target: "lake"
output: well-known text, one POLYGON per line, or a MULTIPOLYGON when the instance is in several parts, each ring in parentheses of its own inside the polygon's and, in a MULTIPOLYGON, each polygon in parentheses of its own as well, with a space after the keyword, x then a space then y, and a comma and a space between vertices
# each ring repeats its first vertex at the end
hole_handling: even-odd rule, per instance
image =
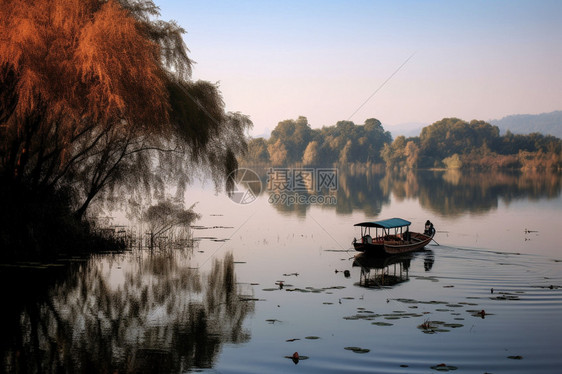
POLYGON ((202 215, 191 229, 192 245, 96 255, 89 259, 66 259, 63 273, 54 265, 27 264, 21 271, 26 279, 16 286, 3 278, 2 339, 0 347, 4 372, 181 372, 240 373, 312 372, 325 373, 424 373, 453 371, 461 373, 554 373, 562 369, 562 251, 558 233, 562 231, 562 179, 559 174, 471 173, 436 171, 396 174, 354 167, 314 169, 291 168, 249 169, 240 173, 236 192, 231 197, 215 193, 211 184, 199 183, 186 192, 186 206, 196 202, 195 210, 202 215), (360 234, 354 223, 398 216, 412 222, 412 231, 422 231, 425 220, 431 220, 437 231, 435 241, 419 252, 381 260, 358 258, 350 242, 360 234))

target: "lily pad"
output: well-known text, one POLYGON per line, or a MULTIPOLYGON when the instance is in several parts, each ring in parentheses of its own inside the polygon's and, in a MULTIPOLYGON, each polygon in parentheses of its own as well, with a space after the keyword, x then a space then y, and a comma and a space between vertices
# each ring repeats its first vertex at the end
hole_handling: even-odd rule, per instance
POLYGON ((346 350, 350 350, 356 353, 362 354, 370 352, 370 349, 368 349, 357 347, 351 346, 353 347, 347 347, 343 348, 346 350))
POLYGON ((372 325, 383 326, 390 326, 394 325, 392 323, 384 322, 372 322, 372 325))
POLYGON ((355 315, 347 316, 343 317, 343 319, 348 320, 372 320, 381 315, 375 314, 357 314, 355 315))
POLYGON ((419 301, 413 299, 401 298, 397 298, 399 299, 394 299, 397 301, 403 303, 410 303, 408 304, 415 303, 419 303, 419 301))
POLYGON ((448 323, 444 324, 445 327, 456 328, 462 327, 464 326, 463 324, 455 323, 448 323))

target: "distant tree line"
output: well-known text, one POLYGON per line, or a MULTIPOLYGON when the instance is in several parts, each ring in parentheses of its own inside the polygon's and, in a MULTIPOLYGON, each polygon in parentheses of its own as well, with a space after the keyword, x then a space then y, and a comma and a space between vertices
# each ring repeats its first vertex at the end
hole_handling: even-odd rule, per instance
POLYGON ((399 136, 393 139, 388 131, 385 131, 379 120, 373 118, 367 119, 363 125, 357 125, 350 121, 338 121, 336 125, 315 129, 311 128, 306 118, 301 116, 296 120, 287 120, 280 122, 272 132, 269 139, 259 138, 249 139, 248 150, 244 162, 248 164, 255 163, 277 166, 294 164, 313 165, 341 163, 365 163, 380 164, 392 169, 445 168, 456 169, 494 169, 501 168, 541 170, 552 169, 559 170, 562 166, 562 141, 557 137, 535 133, 526 135, 514 134, 509 131, 501 137, 499 128, 484 121, 474 120, 469 122, 456 118, 445 118, 422 129, 420 136, 410 137, 399 136))
POLYGON ((375 119, 367 119, 363 125, 357 125, 351 121, 338 121, 336 125, 317 129, 311 128, 306 117, 302 116, 295 120, 287 120, 280 122, 272 132, 269 139, 260 138, 250 139, 248 143, 248 150, 244 160, 247 163, 268 163, 274 166, 279 166, 300 163, 307 165, 329 164, 341 162, 382 163, 381 149, 393 140, 390 132, 384 130, 380 122, 375 119))

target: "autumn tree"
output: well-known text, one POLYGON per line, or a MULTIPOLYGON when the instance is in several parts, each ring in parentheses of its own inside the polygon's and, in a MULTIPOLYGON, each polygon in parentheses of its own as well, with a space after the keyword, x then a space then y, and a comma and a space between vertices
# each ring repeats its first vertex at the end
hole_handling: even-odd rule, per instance
POLYGON ((405 148, 406 142, 404 136, 399 136, 390 144, 386 144, 381 154, 387 166, 393 166, 398 167, 402 166, 406 159, 405 152, 405 148))
POLYGON ((318 164, 320 160, 319 153, 319 146, 317 141, 311 141, 306 147, 304 152, 302 161, 304 165, 314 165, 318 164))
POLYGON ((281 139, 277 139, 277 141, 268 145, 269 158, 274 166, 281 166, 285 164, 287 160, 287 150, 285 146, 282 142, 281 139))
POLYGON ((411 140, 406 143, 405 153, 406 159, 406 166, 410 169, 414 169, 417 167, 419 156, 419 148, 415 142, 411 140))
POLYGON ((189 157, 192 162, 210 165, 213 172, 229 172, 235 165, 234 155, 244 149, 243 130, 250 122, 240 114, 226 114, 218 88, 208 82, 189 82, 191 63, 181 38, 183 31, 176 23, 151 20, 158 15, 157 8, 151 1, 138 1, 57 0, 53 1, 1 1, 0 77, 3 88, 0 101, 0 117, 2 129, 1 176, 14 181, 26 181, 35 186, 58 186, 67 179, 76 182, 75 177, 90 184, 92 192, 84 197, 89 200, 119 171, 120 176, 139 169, 121 166, 124 161, 148 164, 150 159, 139 160, 138 153, 149 150, 189 157), (85 170, 82 165, 92 166, 85 170))
POLYGON ((244 158, 250 162, 265 163, 269 161, 268 145, 265 139, 261 137, 257 138, 249 139, 248 146, 248 150, 244 158))
MULTIPOLYGON (((0 0, 0 160, 1 198, 10 198, 13 191, 26 190, 28 195, 20 197, 29 201, 29 194, 40 196, 47 193, 63 194, 78 218, 83 217, 93 199, 102 192, 118 191, 120 184, 132 188, 150 189, 174 179, 181 192, 196 165, 204 165, 217 183, 236 166, 236 156, 246 149, 244 130, 252 124, 247 117, 237 113, 226 113, 221 95, 216 84, 190 81, 191 63, 182 39, 183 29, 172 21, 166 22, 158 19, 158 9, 152 1, 118 0, 40 0, 34 1, 0 0)), ((22 202, 10 201, 15 208, 22 202)))
POLYGON ((454 154, 464 154, 469 152, 473 149, 482 147, 484 144, 491 145, 497 143, 499 136, 499 128, 482 121, 473 120, 470 123, 457 118, 445 118, 427 127, 423 128, 420 137, 420 151, 426 160, 433 160, 434 162, 441 162, 444 158, 452 156, 454 154))
POLYGON ((287 152, 286 158, 286 162, 291 163, 301 161, 305 149, 311 139, 311 135, 312 131, 308 122, 307 118, 303 116, 299 116, 297 120, 287 120, 279 122, 275 129, 272 132, 268 143, 273 144, 280 140, 283 144, 287 152))

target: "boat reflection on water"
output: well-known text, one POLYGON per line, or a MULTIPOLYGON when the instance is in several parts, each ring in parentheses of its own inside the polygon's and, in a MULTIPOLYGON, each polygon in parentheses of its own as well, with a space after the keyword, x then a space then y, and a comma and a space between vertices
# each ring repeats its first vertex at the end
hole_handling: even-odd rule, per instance
POLYGON ((424 267, 425 271, 430 271, 434 262, 433 252, 430 249, 418 252, 401 254, 387 257, 371 256, 366 253, 361 253, 355 256, 353 267, 361 267, 360 279, 358 285, 362 287, 373 288, 378 288, 392 286, 405 282, 409 280, 409 270, 411 265, 411 261, 420 255, 424 255, 424 267))

